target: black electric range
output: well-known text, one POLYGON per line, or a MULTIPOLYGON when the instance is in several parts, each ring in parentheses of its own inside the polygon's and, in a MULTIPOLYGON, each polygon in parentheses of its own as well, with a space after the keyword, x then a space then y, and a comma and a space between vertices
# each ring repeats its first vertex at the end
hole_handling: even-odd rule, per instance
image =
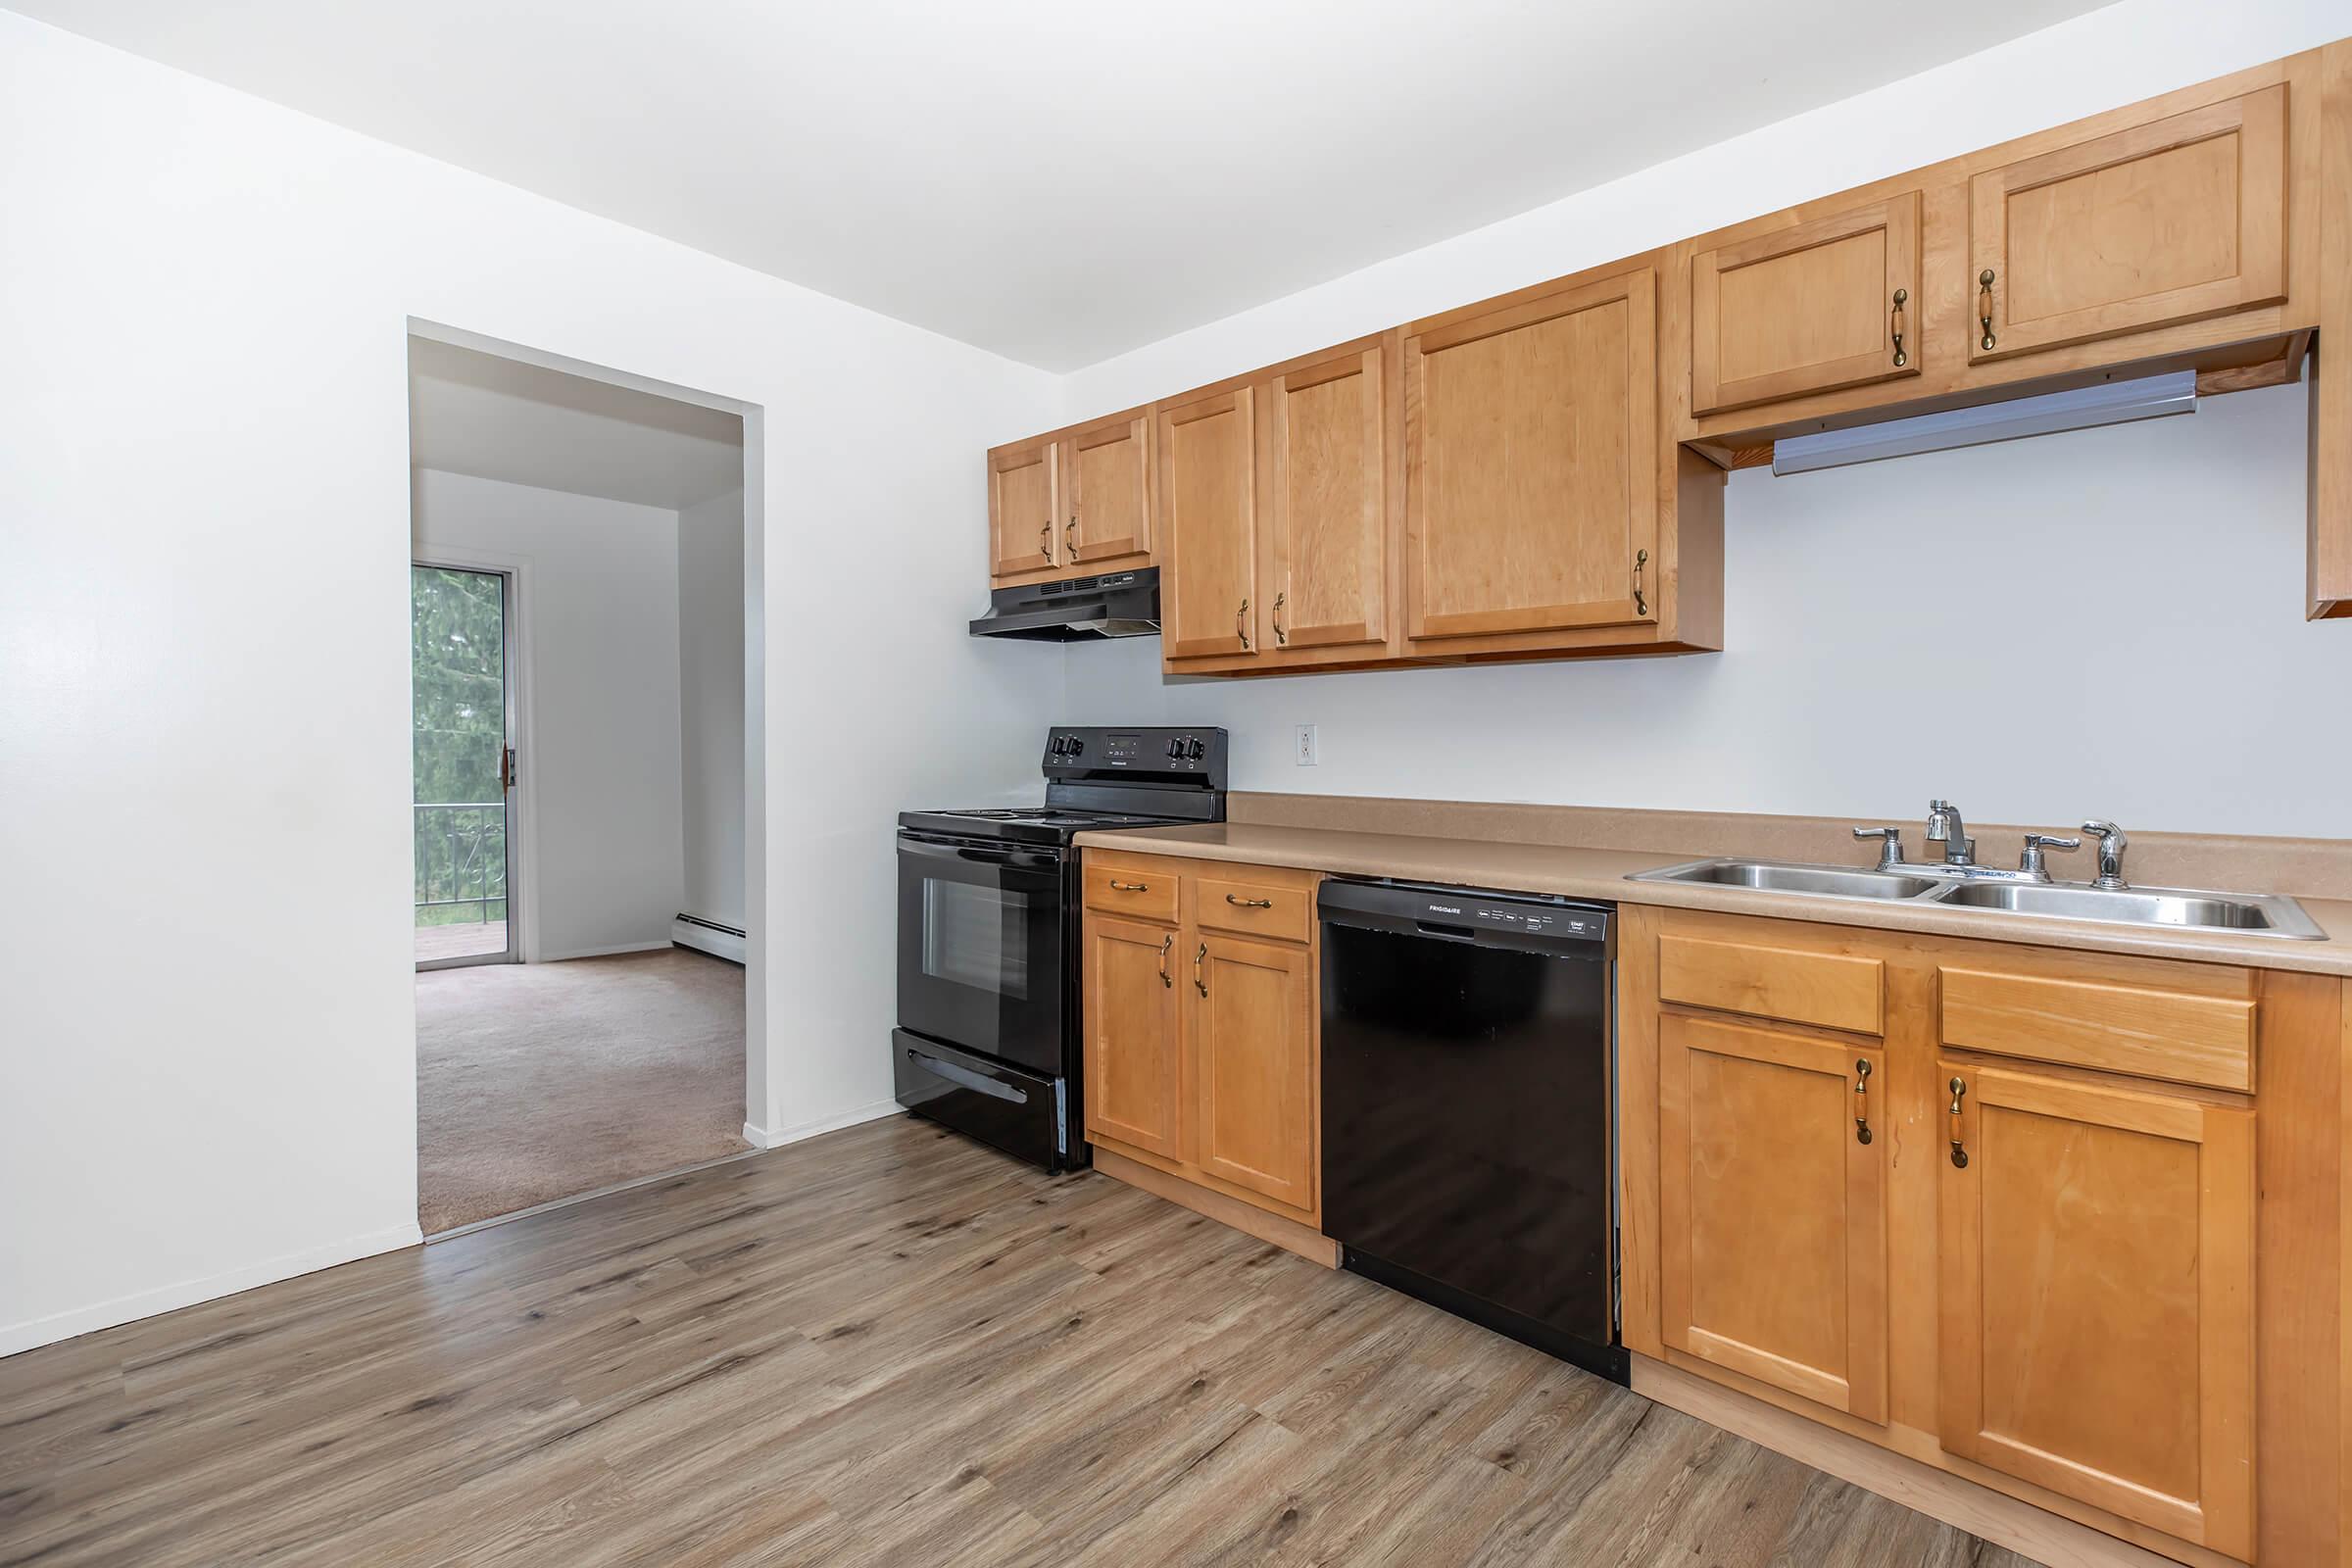
POLYGON ((1072 839, 1081 831, 1224 820, 1227 736, 1221 728, 1056 728, 1051 731, 1042 760, 1047 796, 1042 806, 908 811, 899 815, 898 1028, 893 1031, 895 1096, 907 1108, 1054 1170, 1088 1163, 1083 1128, 1079 916, 1080 889, 1072 839))

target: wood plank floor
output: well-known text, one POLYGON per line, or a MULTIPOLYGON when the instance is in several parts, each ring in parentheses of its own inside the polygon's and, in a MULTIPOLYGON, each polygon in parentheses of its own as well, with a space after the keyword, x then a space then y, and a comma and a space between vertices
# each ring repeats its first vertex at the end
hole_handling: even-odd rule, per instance
POLYGON ((923 1124, 898 1118, 0 1360, 0 1564, 776 1565, 1502 1564, 2031 1568, 2020 1558, 1352 1276, 1332 1273, 1098 1175, 1047 1178, 923 1124))

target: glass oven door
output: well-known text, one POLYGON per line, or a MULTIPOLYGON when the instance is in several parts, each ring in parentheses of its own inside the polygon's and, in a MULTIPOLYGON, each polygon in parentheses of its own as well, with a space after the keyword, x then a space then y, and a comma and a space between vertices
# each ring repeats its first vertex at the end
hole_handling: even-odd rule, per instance
POLYGON ((1054 852, 1007 845, 921 839, 902 834, 898 842, 900 899, 898 1009, 901 1028, 1054 1075, 1063 1073, 1063 864, 1054 852))

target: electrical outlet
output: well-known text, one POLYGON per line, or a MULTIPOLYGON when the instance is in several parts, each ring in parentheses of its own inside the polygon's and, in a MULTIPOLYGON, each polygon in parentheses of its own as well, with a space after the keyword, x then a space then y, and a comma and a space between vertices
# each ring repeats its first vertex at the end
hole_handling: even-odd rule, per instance
POLYGON ((1300 724, 1296 727, 1296 764, 1301 766, 1317 766, 1317 747, 1316 726, 1312 724, 1300 724))

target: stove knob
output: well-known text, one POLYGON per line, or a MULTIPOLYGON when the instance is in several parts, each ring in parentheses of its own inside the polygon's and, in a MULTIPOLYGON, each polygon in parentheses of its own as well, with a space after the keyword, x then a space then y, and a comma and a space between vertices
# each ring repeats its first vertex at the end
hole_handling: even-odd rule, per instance
POLYGON ((1082 740, 1076 736, 1066 737, 1067 743, 1065 755, 1073 758, 1081 754, 1084 748, 1082 740))
POLYGON ((1170 759, 1180 759, 1184 754, 1184 744, 1182 738, 1173 738, 1167 743, 1166 754, 1170 759))
POLYGON ((1203 742, 1196 735, 1188 740, 1186 754, 1189 759, 1198 760, 1202 758, 1204 750, 1203 742))
POLYGON ((1067 737, 1056 735, 1051 738, 1049 748, 1049 755, 1053 757, 1058 757, 1064 754, 1067 737))

